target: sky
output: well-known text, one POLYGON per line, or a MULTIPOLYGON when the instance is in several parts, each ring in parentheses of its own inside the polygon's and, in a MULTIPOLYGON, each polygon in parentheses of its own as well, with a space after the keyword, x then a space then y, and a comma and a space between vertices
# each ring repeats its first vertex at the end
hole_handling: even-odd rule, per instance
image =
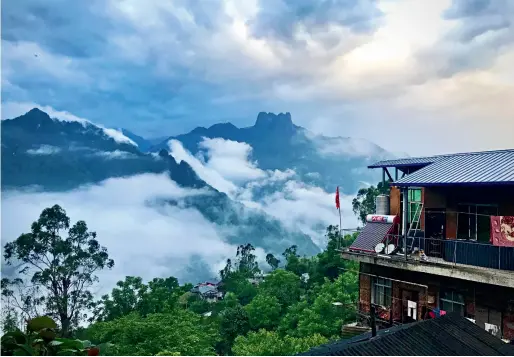
POLYGON ((330 0, 220 0, 190 1, 134 0, 46 1, 2 1, 2 118, 17 116, 28 106, 45 106, 110 127, 124 127, 146 137, 166 136, 186 132, 195 127, 230 121, 239 126, 252 125, 259 111, 291 112, 294 121, 316 133, 366 138, 389 150, 417 155, 512 147, 514 100, 514 2, 510 0, 330 0))

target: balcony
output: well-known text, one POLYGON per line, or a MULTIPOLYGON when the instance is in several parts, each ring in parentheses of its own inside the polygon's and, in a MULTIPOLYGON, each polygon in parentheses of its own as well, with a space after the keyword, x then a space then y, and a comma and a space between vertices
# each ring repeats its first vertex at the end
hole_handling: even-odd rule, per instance
POLYGON ((394 234, 387 234, 381 242, 386 247, 394 245, 394 249, 390 250, 384 249, 378 253, 353 247, 342 249, 341 253, 343 258, 371 264, 375 264, 397 268, 476 281, 510 287, 514 287, 514 247, 502 247, 469 240, 465 240, 417 237, 407 237, 407 255, 404 254, 403 245, 403 236, 394 234))

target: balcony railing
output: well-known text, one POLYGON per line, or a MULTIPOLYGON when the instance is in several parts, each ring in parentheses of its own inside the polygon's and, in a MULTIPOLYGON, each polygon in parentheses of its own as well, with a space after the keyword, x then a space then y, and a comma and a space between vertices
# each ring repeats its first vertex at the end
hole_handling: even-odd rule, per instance
MULTIPOLYGON (((460 264, 486 268, 514 271, 514 247, 505 247, 469 240, 448 239, 436 238, 426 238, 420 235, 419 237, 407 237, 407 254, 409 258, 429 262, 434 262, 460 264), (423 251, 424 255, 420 253, 423 251)), ((393 253, 385 249, 380 254, 384 255, 399 256, 403 256, 404 252, 403 247, 403 236, 390 234, 386 236, 383 242, 386 247, 392 243, 395 247, 393 253)))

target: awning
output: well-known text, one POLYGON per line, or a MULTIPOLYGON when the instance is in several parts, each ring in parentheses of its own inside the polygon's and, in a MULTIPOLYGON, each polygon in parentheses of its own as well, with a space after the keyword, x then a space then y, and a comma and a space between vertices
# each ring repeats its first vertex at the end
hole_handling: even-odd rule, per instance
POLYGON ((349 249, 354 250, 370 252, 375 252, 375 248, 377 244, 383 242, 387 234, 393 233, 394 223, 368 222, 358 236, 349 249))

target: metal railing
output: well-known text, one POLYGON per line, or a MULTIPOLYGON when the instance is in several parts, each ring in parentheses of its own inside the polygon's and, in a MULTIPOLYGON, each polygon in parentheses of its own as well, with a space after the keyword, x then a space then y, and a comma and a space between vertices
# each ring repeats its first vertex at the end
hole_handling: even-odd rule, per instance
MULTIPOLYGON (((423 236, 415 237, 409 236, 407 239, 407 256, 410 258, 419 258, 420 261, 433 262, 443 262, 468 265, 486 268, 514 271, 514 247, 509 247, 497 246, 490 244, 473 240, 448 239, 438 238, 427 238, 423 236)), ((383 241, 385 248, 378 254, 394 256, 404 256, 404 235, 390 234, 385 237, 383 241)))

